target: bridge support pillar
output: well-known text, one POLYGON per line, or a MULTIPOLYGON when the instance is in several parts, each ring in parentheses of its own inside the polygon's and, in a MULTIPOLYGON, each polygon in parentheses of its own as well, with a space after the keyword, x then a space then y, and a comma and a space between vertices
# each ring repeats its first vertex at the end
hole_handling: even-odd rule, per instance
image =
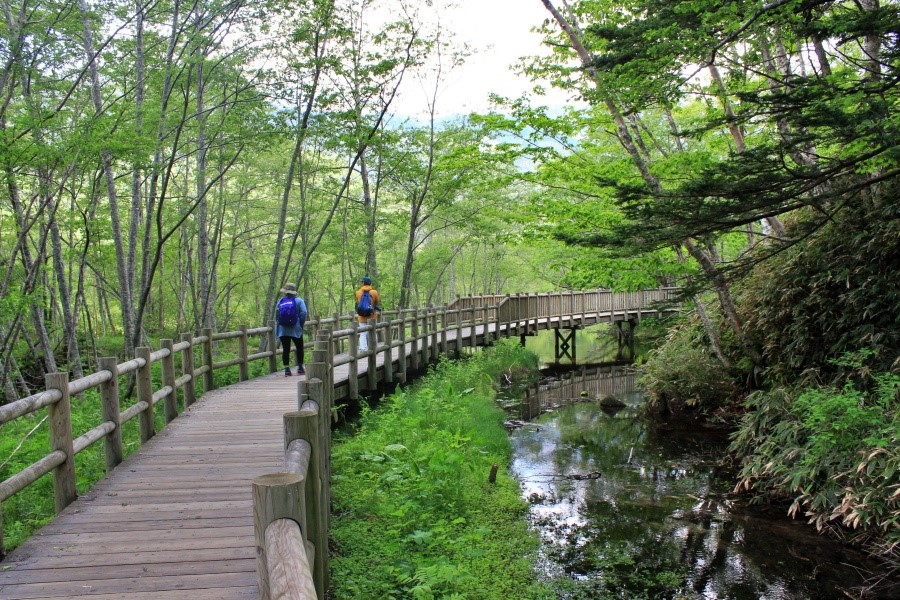
POLYGON ((576 364, 576 328, 570 328, 565 330, 569 333, 564 333, 562 328, 556 327, 554 330, 554 356, 556 364, 560 363, 561 359, 568 357, 572 364, 576 364))
POLYGON ((626 360, 633 361, 635 356, 634 337, 634 331, 637 323, 633 318, 626 321, 616 321, 616 328, 617 348, 616 361, 624 361, 626 360), (627 329, 623 326, 626 322, 628 326, 627 329))

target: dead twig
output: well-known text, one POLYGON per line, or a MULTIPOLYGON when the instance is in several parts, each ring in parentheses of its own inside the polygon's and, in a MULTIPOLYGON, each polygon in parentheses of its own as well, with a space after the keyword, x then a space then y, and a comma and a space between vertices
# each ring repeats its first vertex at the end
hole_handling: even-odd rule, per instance
POLYGON ((0 471, 11 461, 15 454, 19 451, 30 436, 47 420, 48 416, 45 416, 25 435, 16 447, 4 462, 0 466, 0 471))

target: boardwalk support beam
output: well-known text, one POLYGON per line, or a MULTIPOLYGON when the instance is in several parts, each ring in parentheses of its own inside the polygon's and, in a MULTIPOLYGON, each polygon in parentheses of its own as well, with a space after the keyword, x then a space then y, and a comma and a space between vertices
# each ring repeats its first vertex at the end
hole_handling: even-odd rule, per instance
POLYGON ((633 318, 626 321, 616 321, 617 350, 616 361, 633 360, 635 355, 635 337, 634 332, 637 322, 633 318), (626 322, 628 326, 626 330, 623 326, 626 322))
POLYGON ((562 328, 558 327, 554 329, 554 355, 555 363, 558 365, 563 358, 568 358, 574 366, 576 363, 576 328, 567 329, 568 333, 564 333, 562 328))

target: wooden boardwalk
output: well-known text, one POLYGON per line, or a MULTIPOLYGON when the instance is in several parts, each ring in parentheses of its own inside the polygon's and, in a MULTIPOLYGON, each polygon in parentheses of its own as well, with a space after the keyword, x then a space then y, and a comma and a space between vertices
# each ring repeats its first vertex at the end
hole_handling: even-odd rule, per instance
MULTIPOLYGON (((0 562, 0 600, 54 598, 228 600, 234 598, 259 598, 251 482, 260 475, 284 471, 284 414, 298 409, 298 376, 287 377, 279 370, 272 374, 207 392, 86 493, 60 511, 56 518, 0 562)), ((489 344, 499 335, 526 336, 543 329, 580 327, 598 322, 640 318, 646 299, 628 308, 628 296, 597 292, 606 305, 588 305, 591 294, 565 294, 547 309, 550 296, 507 297, 489 312, 475 304, 455 311, 457 321, 449 321, 444 308, 441 331, 424 321, 439 318, 436 311, 421 317, 422 333, 416 334, 417 321, 412 321, 414 341, 388 326, 378 334, 391 342, 391 379, 401 382, 406 371, 422 370, 440 353, 489 344), (471 319, 465 325, 461 314, 470 310, 471 319), (414 342, 418 359, 412 361, 414 342)), ((331 358, 335 399, 344 399, 389 379, 384 366, 387 345, 381 339, 375 358, 364 356, 355 360, 355 378, 351 375, 354 358, 342 353, 331 358)), ((269 356, 271 369, 276 367, 271 352, 247 356, 246 327, 243 332, 209 335, 181 343, 182 350, 202 341, 242 336, 242 379, 248 359, 269 356)), ((207 351, 205 368, 195 369, 191 359, 182 382, 238 361, 215 363, 207 351)), ((36 396, 15 414, 23 414, 54 401, 36 396)), ((150 406, 180 385, 177 381, 155 394, 150 406)), ((335 340, 355 341, 355 329, 343 331, 335 340)), ((99 373, 81 380, 102 381, 99 373)), ((153 354, 163 358, 170 353, 159 351, 153 354)), ((12 486, 13 477, 2 484, 12 486)))
MULTIPOLYGON (((104 478, 0 563, 0 600, 54 598, 204 600, 221 600, 258 598, 251 483, 256 476, 283 470, 283 414, 298 409, 298 383, 304 377, 286 377, 279 372, 209 392, 104 478)), ((335 367, 335 388, 346 387, 349 365, 335 367)), ((367 360, 359 360, 358 371, 361 378, 367 373, 367 360)), ((471 340, 471 329, 464 327, 464 339, 471 340)), ((379 373, 383 364, 383 353, 377 355, 379 373)), ((455 341, 456 331, 450 331, 447 341, 455 341)), ((399 347, 393 350, 393 360, 399 360, 399 347)))
POLYGON ((30 598, 157 599, 221 600, 258 597, 250 482, 258 475, 283 469, 282 414, 297 408, 297 377, 288 378, 279 373, 209 392, 122 464, 0 563, 0 598, 7 600, 30 598))

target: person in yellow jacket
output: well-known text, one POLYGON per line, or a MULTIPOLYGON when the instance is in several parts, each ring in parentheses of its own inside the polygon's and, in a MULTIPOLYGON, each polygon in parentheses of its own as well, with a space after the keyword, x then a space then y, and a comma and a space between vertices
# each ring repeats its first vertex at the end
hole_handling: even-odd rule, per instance
MULTIPOLYGON (((374 324, 381 309, 381 303, 378 291, 371 287, 371 278, 365 275, 362 279, 362 285, 355 293, 357 317, 360 324, 374 324)), ((365 353, 368 349, 368 331, 364 331, 359 333, 359 353, 365 353)), ((377 340, 374 336, 372 340, 377 340)))

